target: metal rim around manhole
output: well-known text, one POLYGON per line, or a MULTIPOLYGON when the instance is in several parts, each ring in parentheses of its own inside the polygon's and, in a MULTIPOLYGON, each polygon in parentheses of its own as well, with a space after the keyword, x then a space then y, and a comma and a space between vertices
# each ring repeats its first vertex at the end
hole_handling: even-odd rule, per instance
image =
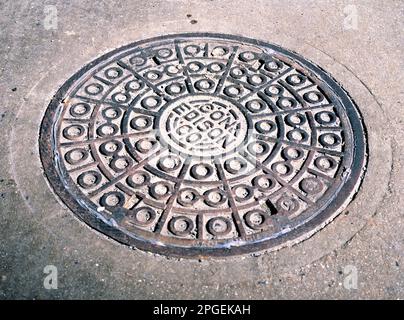
POLYGON ((333 219, 350 200, 358 188, 365 165, 365 133, 358 110, 346 93, 326 72, 300 56, 278 46, 243 37, 219 34, 194 33, 163 36, 134 43, 108 53, 87 65, 68 80, 56 94, 47 109, 40 128, 40 153, 45 173, 53 189, 74 213, 92 227, 121 242, 147 251, 184 257, 233 255, 278 248, 307 238, 333 219))

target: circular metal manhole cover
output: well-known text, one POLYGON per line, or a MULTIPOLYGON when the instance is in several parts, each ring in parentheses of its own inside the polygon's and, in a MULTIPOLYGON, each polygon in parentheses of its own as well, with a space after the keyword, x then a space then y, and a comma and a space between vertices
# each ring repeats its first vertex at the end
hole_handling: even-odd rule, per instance
POLYGON ((319 68, 301 57, 277 46, 246 38, 216 34, 183 34, 155 38, 135 43, 106 54, 86 66, 65 83, 52 100, 43 119, 40 137, 40 152, 46 175, 55 191, 72 211, 91 226, 119 241, 146 250, 179 256, 199 256, 237 254, 276 248, 305 239, 329 222, 352 197, 359 184, 365 163, 365 139, 360 117, 351 100, 338 84, 319 68))

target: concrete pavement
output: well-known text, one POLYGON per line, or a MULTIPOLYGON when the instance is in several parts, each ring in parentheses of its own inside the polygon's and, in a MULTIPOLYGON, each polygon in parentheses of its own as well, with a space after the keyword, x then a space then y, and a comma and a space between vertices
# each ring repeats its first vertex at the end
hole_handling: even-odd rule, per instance
POLYGON ((20 298, 29 299, 61 298, 74 299, 151 299, 155 298, 202 299, 339 299, 404 299, 404 271, 403 148, 403 32, 404 5, 399 1, 223 1, 87 1, 10 1, 1 3, 0 30, 1 48, 0 91, 3 97, 0 108, 0 299, 20 298), (38 151, 38 134, 40 121, 53 94, 73 73, 98 56, 120 46, 141 39, 164 34, 195 31, 217 32, 242 35, 278 44, 299 53, 327 70, 349 93, 361 109, 369 140, 369 162, 364 181, 358 194, 342 214, 323 230, 301 244, 272 253, 220 259, 194 260, 170 259, 125 247, 92 230, 76 218, 53 194, 43 174, 38 151), (58 271, 58 289, 44 289, 44 267, 54 264, 58 271), (357 274, 357 288, 350 286, 353 274, 357 274))

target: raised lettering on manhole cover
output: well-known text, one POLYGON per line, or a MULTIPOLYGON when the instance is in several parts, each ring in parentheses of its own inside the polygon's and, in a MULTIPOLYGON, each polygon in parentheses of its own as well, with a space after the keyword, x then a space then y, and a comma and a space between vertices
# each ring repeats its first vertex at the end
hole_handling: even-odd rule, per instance
POLYGON ((55 191, 72 211, 94 228, 121 242, 149 251, 178 256, 199 256, 237 254, 277 248, 305 239, 333 219, 351 199, 359 184, 365 161, 365 139, 360 117, 352 101, 338 84, 321 69, 299 56, 277 46, 246 38, 215 34, 183 34, 156 38, 135 43, 109 53, 87 65, 64 84, 50 103, 42 123, 40 139, 40 152, 46 175, 55 191))

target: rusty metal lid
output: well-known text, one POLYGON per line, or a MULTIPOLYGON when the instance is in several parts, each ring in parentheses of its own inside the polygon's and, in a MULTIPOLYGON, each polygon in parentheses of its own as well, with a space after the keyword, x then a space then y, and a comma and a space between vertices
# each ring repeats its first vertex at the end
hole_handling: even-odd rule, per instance
POLYGON ((86 65, 63 85, 52 100, 43 119, 40 135, 40 153, 46 175, 56 193, 73 212, 92 227, 121 242, 145 250, 182 257, 231 255, 273 249, 302 240, 320 229, 341 211, 357 190, 365 165, 365 135, 359 114, 353 102, 335 80, 317 66, 298 55, 277 46, 252 39, 222 34, 178 34, 143 40, 115 50, 86 65))

